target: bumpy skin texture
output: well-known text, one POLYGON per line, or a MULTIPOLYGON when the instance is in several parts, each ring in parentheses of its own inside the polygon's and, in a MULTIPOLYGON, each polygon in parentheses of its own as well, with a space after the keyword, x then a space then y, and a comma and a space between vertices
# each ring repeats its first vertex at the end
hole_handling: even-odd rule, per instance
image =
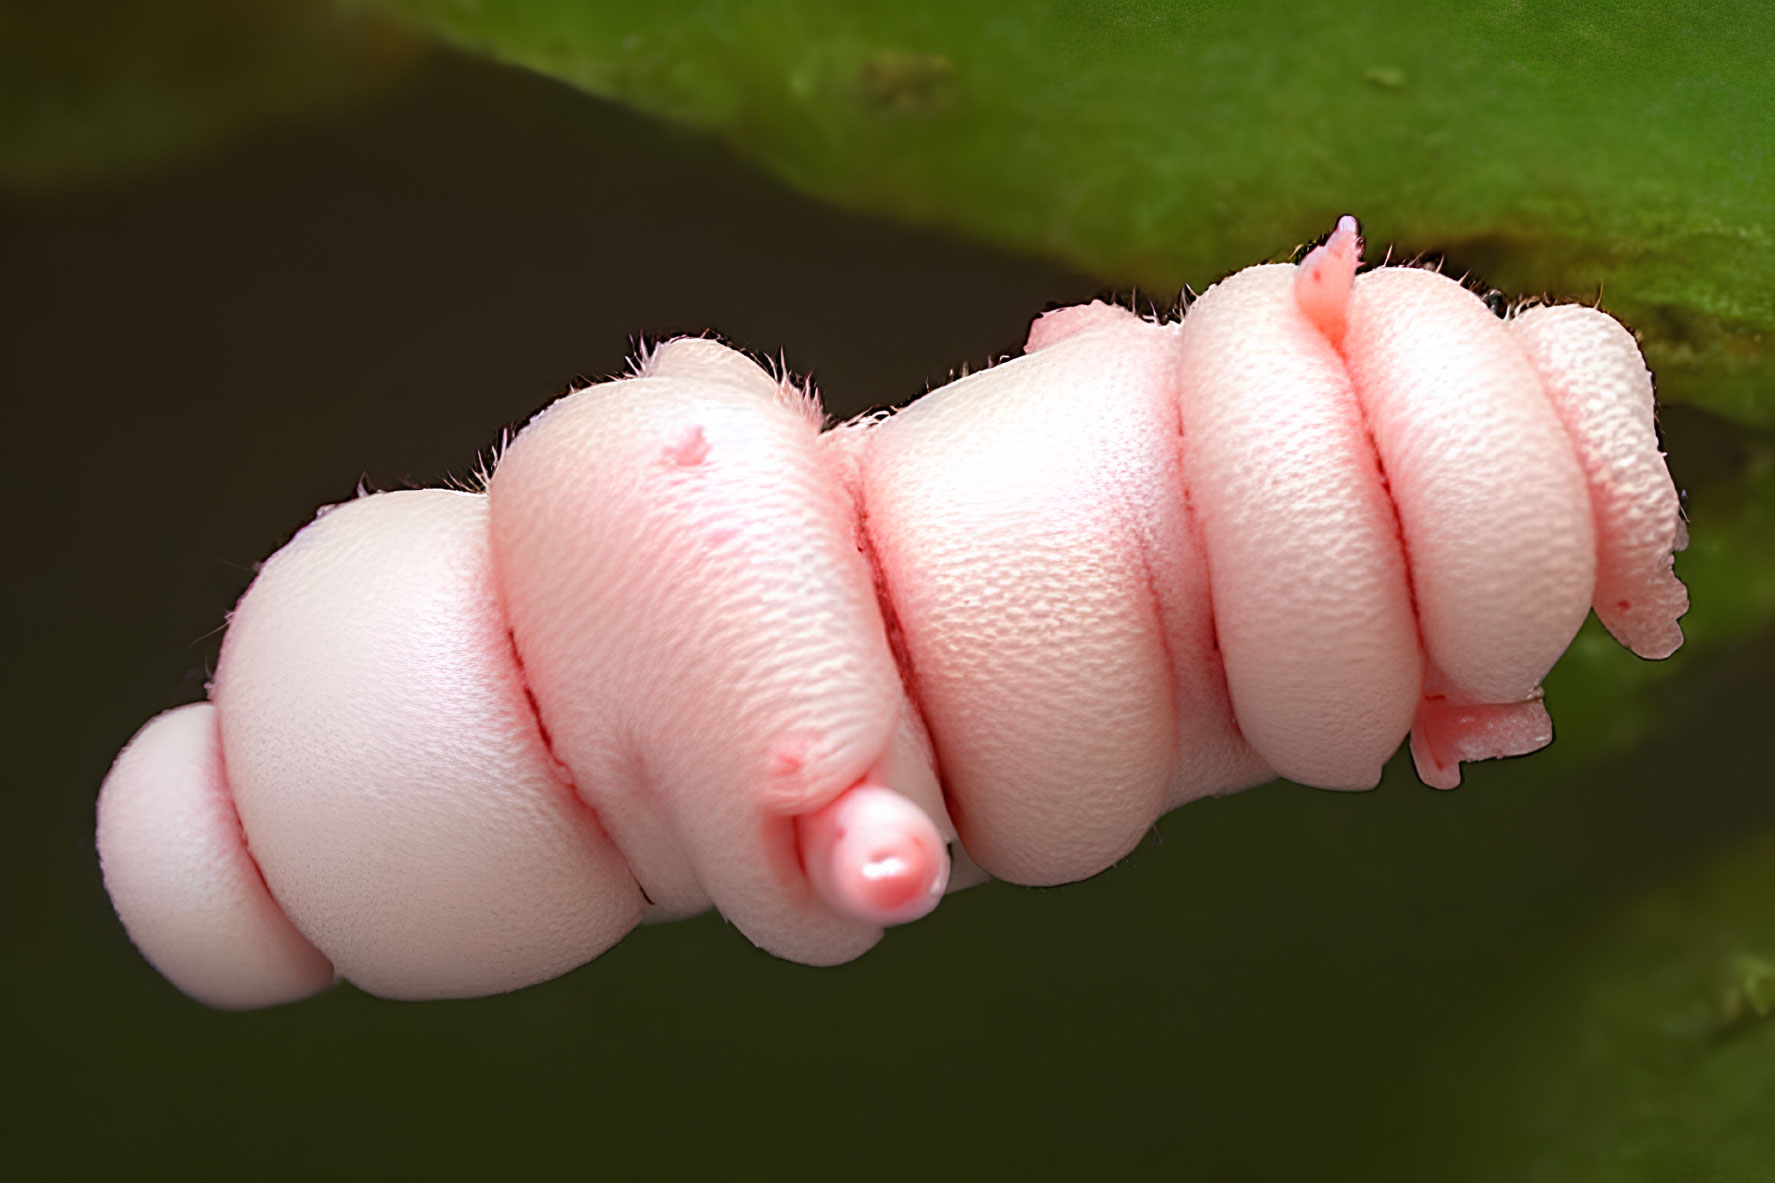
POLYGON ((1619 641, 1644 658, 1661 659, 1673 653, 1683 641, 1677 620, 1688 610, 1687 592, 1672 571, 1672 554, 1687 544, 1676 491, 1658 452, 1653 412, 1652 378, 1630 333, 1615 320, 1594 308, 1566 305, 1532 308, 1511 319, 1507 325, 1544 382, 1547 393, 1568 432, 1588 483, 1598 542, 1594 606, 1600 620, 1619 641))
POLYGON ((604 951, 638 922, 644 902, 619 853, 555 769, 526 698, 492 577, 486 498, 457 491, 427 490, 359 499, 331 509, 267 562, 235 612, 212 690, 232 792, 254 859, 291 921, 331 958, 339 973, 376 994, 406 998, 473 996, 506 990, 557 975, 604 951))
POLYGON ((1421 777, 1453 787, 1461 761, 1529 751, 1552 738, 1538 686, 1592 603, 1618 638, 1648 657, 1675 649, 1686 598, 1670 567, 1683 538, 1676 495, 1656 445, 1649 378, 1630 334, 1591 308, 1535 308, 1501 321, 1472 293, 1429 271, 1389 267, 1355 276, 1360 246, 1349 220, 1300 266, 1256 266, 1210 289, 1179 323, 1154 323, 1099 303, 1038 318, 1024 356, 958 381, 896 414, 821 431, 817 403, 715 341, 666 343, 629 378, 573 394, 542 413, 506 452, 485 496, 434 490, 371 495, 328 511, 267 563, 233 616, 211 698, 152 720, 118 759, 98 801, 100 857, 121 919, 151 962, 191 996, 220 1007, 271 1005, 323 989, 337 972, 372 992, 404 999, 485 994, 545 980, 599 954, 636 924, 717 908, 763 949, 811 964, 843 962, 986 873, 1029 885, 1069 882, 1107 869, 1170 807, 1281 776, 1329 788, 1369 787, 1408 731, 1421 777))

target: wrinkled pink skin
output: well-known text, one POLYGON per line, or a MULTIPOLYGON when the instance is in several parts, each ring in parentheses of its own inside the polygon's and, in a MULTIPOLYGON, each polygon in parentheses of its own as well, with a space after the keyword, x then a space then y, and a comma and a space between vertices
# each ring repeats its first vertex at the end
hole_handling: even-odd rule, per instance
POLYGON ((1251 267, 1202 295, 1181 323, 1155 324, 1099 303, 1038 318, 1025 356, 958 381, 897 414, 822 431, 814 402, 712 340, 674 340, 645 358, 636 377, 572 394, 541 414, 505 454, 486 496, 437 490, 372 495, 329 510, 268 562, 234 614, 209 702, 178 708, 148 723, 119 758, 99 797, 99 850, 116 910, 148 959, 187 994, 218 1007, 258 1007, 303 997, 342 977, 389 998, 466 997, 526 986, 592 959, 638 924, 715 908, 770 953, 817 965, 846 961, 986 873, 1024 884, 1064 883, 1098 873, 1129 852, 1166 809, 1282 776, 1331 789, 1369 788, 1407 733, 1423 780, 1451 788, 1463 761, 1531 751, 1552 738, 1538 686, 1592 606, 1621 641, 1649 658, 1674 650, 1687 597, 1670 570, 1681 514, 1653 432, 1651 380, 1626 329, 1589 307, 1536 307, 1501 321, 1459 284, 1422 269, 1356 270, 1361 247, 1350 219, 1300 265, 1251 267))

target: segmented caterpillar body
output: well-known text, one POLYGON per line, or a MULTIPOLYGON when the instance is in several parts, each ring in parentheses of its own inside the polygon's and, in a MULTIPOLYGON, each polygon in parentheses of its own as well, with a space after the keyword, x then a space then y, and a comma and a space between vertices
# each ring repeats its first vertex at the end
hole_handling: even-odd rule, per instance
POLYGON ((770 953, 813 964, 841 963, 986 873, 1027 884, 1067 883, 1110 867, 1168 808, 1279 776, 1329 788, 1367 788, 1407 733, 1423 780, 1453 787, 1461 761, 1529 752, 1552 738, 1538 685, 1591 608, 1635 652, 1658 658, 1677 648, 1686 596, 1670 565, 1683 540, 1677 498, 1656 443, 1650 378, 1630 333, 1590 307, 1535 307, 1501 320, 1461 285, 1426 270, 1387 266, 1356 276, 1360 243, 1349 219, 1299 266, 1254 266, 1213 287, 1176 323, 1153 323, 1103 303, 1058 310, 1034 322, 1025 355, 937 390, 904 411, 823 431, 815 401, 715 341, 673 340, 644 359, 634 377, 574 393, 541 413, 504 455, 485 495, 431 489, 366 496, 326 512, 268 561, 233 615, 209 701, 158 716, 121 753, 99 796, 98 841, 108 889, 132 939, 175 985, 212 1006, 257 1007, 305 996, 341 976, 387 997, 471 996, 543 981, 596 956, 641 922, 716 908, 770 953))

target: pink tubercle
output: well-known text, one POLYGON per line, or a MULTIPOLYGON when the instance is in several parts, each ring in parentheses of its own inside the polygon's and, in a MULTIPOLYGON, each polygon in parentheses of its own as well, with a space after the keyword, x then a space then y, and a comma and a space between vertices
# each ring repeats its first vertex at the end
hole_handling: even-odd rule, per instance
POLYGON ((1341 348, 1346 329, 1349 300, 1355 272, 1361 260, 1362 246, 1357 220, 1352 215, 1343 215, 1326 241, 1308 254, 1298 267, 1294 285, 1295 300, 1301 310, 1334 347, 1341 348))
POLYGON ((928 915, 939 903, 947 887, 950 865, 943 838, 930 818, 914 802, 886 787, 864 782, 848 790, 828 806, 798 819, 798 834, 809 883, 828 906, 859 921, 883 927, 906 923, 928 915))

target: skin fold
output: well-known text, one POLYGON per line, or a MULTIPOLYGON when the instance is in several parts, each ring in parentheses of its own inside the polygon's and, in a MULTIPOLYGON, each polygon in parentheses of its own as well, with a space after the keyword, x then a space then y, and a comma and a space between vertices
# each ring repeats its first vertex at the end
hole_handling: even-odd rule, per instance
POLYGON ((1453 788, 1462 761, 1529 752, 1552 739, 1539 685, 1593 606, 1615 637, 1648 658, 1675 650, 1687 601, 1671 562, 1685 541, 1677 496, 1657 446, 1650 376, 1628 331, 1590 307, 1532 307, 1501 320, 1474 293, 1429 270, 1388 266, 1357 275, 1362 244, 1348 218, 1300 264, 1250 267, 1204 293, 1180 321, 1157 323, 1101 303, 1053 311, 1034 322, 1024 354, 937 390, 904 410, 824 430, 817 400, 716 341, 686 338, 657 347, 628 378, 572 393, 541 413, 508 449, 484 494, 431 490, 373 494, 327 510, 266 563, 233 614, 209 698, 150 720, 118 758, 98 797, 98 852, 117 913, 146 958, 188 995, 217 1007, 273 1006, 343 978, 387 998, 463 997, 517 989, 592 960, 638 924, 716 909, 767 952, 811 964, 839 964, 989 874, 1021 884, 1070 883, 1113 866, 1169 808, 1280 777, 1332 789, 1369 788, 1407 735, 1425 783, 1453 788))

